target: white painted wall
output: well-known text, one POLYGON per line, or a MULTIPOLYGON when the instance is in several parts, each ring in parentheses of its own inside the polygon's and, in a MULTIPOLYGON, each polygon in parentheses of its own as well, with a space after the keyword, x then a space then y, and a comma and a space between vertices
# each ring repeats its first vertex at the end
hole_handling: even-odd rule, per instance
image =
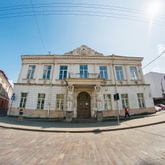
POLYGON ((44 86, 34 85, 28 86, 22 85, 16 85, 14 89, 14 91, 16 94, 16 99, 13 103, 13 107, 18 108, 20 103, 21 95, 22 92, 28 93, 26 105, 26 109, 36 109, 37 105, 38 93, 45 93, 46 96, 45 99, 44 109, 48 111, 49 105, 50 102, 50 110, 55 110, 56 102, 56 94, 66 94, 66 89, 65 87, 49 86, 44 86))
MULTIPOLYGON (((99 73, 99 65, 103 65, 107 66, 108 76, 110 79, 104 84, 108 86, 103 86, 102 90, 102 94, 111 94, 112 100, 112 108, 117 110, 116 103, 113 99, 113 95, 116 93, 115 86, 115 79, 112 62, 111 58, 107 58, 106 56, 102 56, 98 58, 96 57, 92 59, 91 57, 87 58, 82 56, 81 58, 77 57, 73 57, 47 56, 39 56, 38 58, 36 55, 34 60, 32 55, 32 57, 26 57, 26 59, 23 59, 23 63, 18 81, 18 85, 16 82, 14 89, 15 94, 16 92, 16 99, 13 103, 13 107, 18 108, 20 103, 21 92, 27 92, 28 94, 27 102, 26 107, 28 109, 36 109, 37 103, 38 93, 45 93, 46 95, 44 109, 47 110, 50 108, 50 110, 55 110, 56 102, 56 95, 57 93, 61 94, 62 93, 66 95, 66 87, 61 83, 64 81, 59 80, 60 65, 68 65, 68 72, 79 73, 80 71, 80 65, 87 64, 89 73, 99 73), (45 83, 42 77, 44 65, 46 65, 51 63, 52 67, 51 71, 52 79, 45 83), (28 84, 26 79, 28 70, 28 66, 32 64, 36 64, 36 70, 34 74, 34 80, 32 80, 31 84, 28 84), (25 84, 21 86, 19 83, 25 84)), ((119 94, 124 93, 128 93, 130 108, 139 108, 137 96, 137 93, 143 93, 145 98, 145 103, 146 107, 153 107, 153 102, 152 100, 149 86, 143 84, 143 76, 142 72, 139 72, 142 81, 139 80, 137 86, 133 81, 129 81, 130 77, 130 73, 129 66, 137 66, 140 70, 141 63, 140 59, 126 57, 120 60, 120 57, 115 57, 118 59, 114 61, 114 66, 121 65, 123 69, 125 80, 122 85, 118 81, 119 86, 117 86, 117 91, 119 94)), ((119 109, 122 109, 121 99, 119 101, 119 109)), ((76 98, 74 98, 75 104, 74 110, 76 114, 76 98)), ((90 93, 94 92, 94 88, 91 86, 90 93)), ((91 105, 94 105, 95 101, 91 99, 91 105)))
MULTIPOLYGON (((21 92, 27 92, 28 94, 26 106, 27 109, 36 109, 37 105, 37 104, 38 93, 44 93, 46 94, 44 108, 46 110, 50 109, 51 110, 55 110, 56 106, 56 94, 61 94, 62 92, 65 96, 66 94, 66 87, 54 86, 39 86, 33 85, 29 86, 21 85, 23 86, 17 85, 19 86, 16 85, 14 89, 14 91, 16 94, 16 99, 13 103, 13 107, 18 108, 20 103, 21 92)), ((121 87, 121 86, 116 88, 119 94, 128 94, 130 108, 133 109, 139 108, 137 93, 142 93, 144 94, 145 102, 145 106, 148 107, 152 107, 154 106, 153 101, 150 94, 150 90, 149 86, 133 86, 127 87, 129 86, 121 87)), ((116 100, 115 102, 113 96, 116 92, 115 93, 115 88, 114 86, 112 87, 103 87, 102 90, 102 96, 105 94, 111 94, 112 102, 112 109, 117 109, 116 100)), ((122 110, 122 104, 121 99, 117 102, 119 102, 119 109, 122 110)), ((74 98, 74 103, 76 106, 77 101, 77 98, 74 98)), ((94 103, 95 101, 96 100, 91 100, 91 103, 94 103)), ((74 111, 76 111, 76 107, 75 107, 74 111)), ((65 104, 64 107, 65 109, 65 104)))
POLYGON ((162 81, 162 85, 165 93, 165 80, 164 78, 165 74, 161 73, 151 72, 146 74, 145 73, 144 78, 146 83, 150 84, 151 91, 152 97, 162 97, 162 90, 161 83, 162 81))

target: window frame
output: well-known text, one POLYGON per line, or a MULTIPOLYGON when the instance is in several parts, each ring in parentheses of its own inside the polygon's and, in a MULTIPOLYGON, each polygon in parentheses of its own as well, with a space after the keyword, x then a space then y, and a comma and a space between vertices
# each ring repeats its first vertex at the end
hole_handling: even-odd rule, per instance
POLYGON ((60 111, 64 111, 64 99, 65 95, 62 93, 58 93, 60 94, 56 94, 56 110, 60 111))
POLYGON ((118 65, 116 66, 115 67, 115 72, 116 80, 119 81, 123 81, 124 79, 124 75, 123 66, 118 65))
POLYGON ((44 93, 38 93, 37 102, 37 109, 44 109, 45 99, 46 94, 44 93), (43 96, 45 97, 42 97, 43 96))
POLYGON ((80 71, 80 78, 88 78, 89 74, 88 76, 89 73, 88 72, 88 65, 80 65, 79 69, 80 71))
POLYGON ((60 65, 59 76, 59 80, 63 80, 63 79, 67 78, 68 70, 68 66, 66 65, 60 65))
POLYGON ((108 79, 108 75, 107 66, 101 65, 100 67, 99 65, 100 74, 100 78, 102 78, 106 80, 108 79))
POLYGON ((21 108, 25 108, 26 106, 27 99, 28 93, 26 92, 21 92, 20 102, 19 107, 21 108), (23 97, 23 95, 24 95, 24 96, 23 97))
POLYGON ((144 94, 142 93, 137 93, 138 102, 139 108, 145 108, 146 106, 145 105, 144 94))
POLYGON ((103 95, 104 103, 104 110, 112 110, 112 95, 110 94, 105 94, 103 95))
POLYGON ((130 79, 133 80, 138 80, 138 71, 136 66, 131 66, 129 67, 130 71, 130 79))
POLYGON ((27 79, 29 79, 29 80, 34 78, 34 74, 36 67, 36 65, 29 65, 27 73, 27 79))
POLYGON ((42 78, 45 80, 50 80, 51 72, 52 66, 50 65, 44 65, 43 74, 42 78))
POLYGON ((125 108, 125 107, 129 107, 129 100, 128 93, 122 93, 121 96, 122 107, 125 108))

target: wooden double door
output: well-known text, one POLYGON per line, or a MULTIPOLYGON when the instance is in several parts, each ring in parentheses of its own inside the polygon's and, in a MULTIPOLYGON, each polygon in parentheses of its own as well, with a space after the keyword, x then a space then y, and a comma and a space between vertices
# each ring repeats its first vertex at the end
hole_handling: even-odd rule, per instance
POLYGON ((86 92, 83 92, 79 93, 79 94, 77 98, 77 118, 82 119, 92 118, 91 117, 91 108, 90 104, 91 100, 90 95, 86 92))

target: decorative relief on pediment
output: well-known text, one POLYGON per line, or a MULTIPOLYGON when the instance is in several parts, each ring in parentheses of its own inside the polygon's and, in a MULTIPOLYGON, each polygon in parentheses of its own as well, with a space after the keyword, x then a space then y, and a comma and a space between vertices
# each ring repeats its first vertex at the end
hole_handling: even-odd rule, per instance
POLYGON ((80 47, 73 50, 69 52, 65 53, 65 55, 73 55, 88 56, 103 56, 103 54, 96 51, 90 48, 85 45, 84 45, 80 46, 80 47))

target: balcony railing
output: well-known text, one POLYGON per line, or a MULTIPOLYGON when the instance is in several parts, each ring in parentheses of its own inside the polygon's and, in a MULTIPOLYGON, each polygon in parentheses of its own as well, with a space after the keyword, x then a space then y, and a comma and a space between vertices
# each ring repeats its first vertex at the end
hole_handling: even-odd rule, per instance
POLYGON ((69 73, 69 78, 77 78, 88 79, 92 79, 101 78, 99 73, 89 73, 85 74, 75 73, 69 73))

